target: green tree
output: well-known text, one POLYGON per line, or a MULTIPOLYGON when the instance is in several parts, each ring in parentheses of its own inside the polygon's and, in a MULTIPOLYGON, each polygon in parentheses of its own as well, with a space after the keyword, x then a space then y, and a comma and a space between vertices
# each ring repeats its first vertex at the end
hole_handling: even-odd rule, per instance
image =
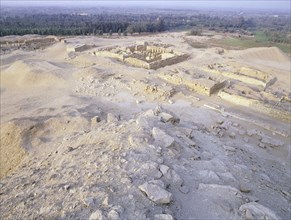
POLYGON ((135 31, 134 26, 133 25, 129 25, 126 30, 126 32, 131 34, 132 35, 135 31))
POLYGON ((157 24, 157 31, 161 32, 165 30, 165 24, 163 19, 159 18, 157 24))

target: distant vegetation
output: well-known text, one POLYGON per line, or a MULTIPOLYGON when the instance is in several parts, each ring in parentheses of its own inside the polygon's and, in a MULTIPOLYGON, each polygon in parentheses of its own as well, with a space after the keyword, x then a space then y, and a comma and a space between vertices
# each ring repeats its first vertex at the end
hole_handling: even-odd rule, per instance
POLYGON ((275 46, 279 48, 284 52, 288 54, 291 54, 291 47, 290 43, 281 42, 276 39, 272 40, 272 38, 269 38, 268 34, 264 32, 258 31, 260 32, 255 32, 253 37, 229 37, 218 40, 213 40, 210 42, 208 42, 210 45, 215 46, 223 47, 231 49, 243 49, 255 47, 266 47, 275 46))
POLYGON ((126 35, 136 33, 151 33, 177 29, 182 30, 190 30, 189 35, 201 35, 203 30, 251 35, 254 33, 263 33, 264 41, 286 44, 290 43, 291 36, 290 31, 290 14, 268 14, 264 12, 240 13, 234 11, 228 12, 203 12, 191 10, 157 9, 145 10, 131 8, 127 9, 113 8, 62 8, 58 7, 54 8, 1 8, 0 27, 1 27, 0 36, 33 34, 48 35, 113 35, 111 34, 126 35))
POLYGON ((197 28, 190 30, 188 34, 188 35, 193 36, 201 36, 202 34, 202 30, 203 32, 202 28, 197 28))

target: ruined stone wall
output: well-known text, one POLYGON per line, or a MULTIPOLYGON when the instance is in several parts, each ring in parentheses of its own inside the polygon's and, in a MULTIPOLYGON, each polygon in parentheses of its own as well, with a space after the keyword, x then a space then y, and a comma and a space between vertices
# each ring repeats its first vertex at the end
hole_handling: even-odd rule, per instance
POLYGON ((209 96, 220 89, 225 85, 225 82, 215 82, 210 80, 204 79, 192 79, 188 77, 179 76, 175 75, 163 74, 159 74, 158 77, 171 83, 177 85, 184 85, 188 87, 190 89, 202 94, 209 96))
POLYGON ((263 113, 271 116, 283 120, 281 121, 285 121, 291 123, 291 113, 288 111, 276 109, 275 107, 267 104, 261 103, 263 102, 255 101, 252 106, 253 108, 258 110, 263 113))
POLYGON ((70 52, 68 51, 73 52, 81 52, 87 50, 91 48, 91 46, 87 45, 80 45, 82 46, 70 47, 71 46, 67 47, 67 51, 70 52))
POLYGON ((245 83, 253 85, 260 86, 264 88, 265 88, 267 84, 264 82, 260 80, 243 75, 240 75, 235 73, 224 71, 220 71, 212 69, 202 68, 203 71, 214 74, 218 75, 222 75, 222 76, 236 80, 238 80, 245 83))
POLYGON ((265 114, 270 116, 284 121, 291 122, 291 115, 289 111, 282 110, 278 109, 271 105, 267 104, 266 104, 261 101, 256 100, 247 98, 239 95, 233 94, 228 93, 224 91, 220 91, 218 95, 220 97, 225 100, 235 104, 245 106, 250 108, 254 110, 265 114))
POLYGON ((173 53, 164 53, 160 55, 161 57, 161 59, 166 59, 171 58, 175 56, 173 53))
POLYGON ((158 61, 151 63, 150 64, 150 69, 157 69, 161 67, 168 66, 166 65, 171 65, 176 63, 181 62, 187 59, 188 57, 188 55, 184 54, 184 55, 172 57, 167 59, 158 61))
POLYGON ((86 50, 85 44, 84 46, 81 46, 73 48, 75 52, 81 52, 85 50, 86 50))
POLYGON ((136 50, 136 46, 135 45, 131 45, 131 46, 126 47, 126 50, 128 50, 132 52, 134 52, 136 50))
POLYGON ((271 78, 270 79, 270 80, 266 82, 266 84, 265 88, 271 86, 269 85, 273 85, 277 80, 277 78, 275 77, 271 78))
POLYGON ((29 39, 25 40, 27 39, 20 39, 9 41, 11 40, 3 41, 1 39, 0 43, 1 45, 18 46, 26 44, 39 43, 51 43, 56 42, 59 40, 55 37, 44 37, 46 38, 41 38, 29 39))
POLYGON ((6 40, 2 40, 0 41, 1 47, 1 52, 9 51, 16 48, 20 49, 29 50, 33 50, 43 48, 45 48, 51 45, 56 42, 58 42, 58 39, 55 37, 50 37, 40 38, 42 37, 31 39, 23 39, 24 37, 21 39, 6 40))
POLYGON ((246 67, 242 67, 239 72, 247 76, 253 77, 258 79, 264 82, 265 82, 265 88, 273 84, 277 79, 277 78, 270 74, 266 73, 256 70, 251 69, 246 67))
POLYGON ((212 88, 204 86, 198 82, 197 81, 185 80, 184 78, 183 83, 183 84, 187 86, 189 88, 201 94, 203 94, 209 96, 211 95, 210 90, 212 88))
POLYGON ((150 69, 150 64, 145 61, 143 61, 139 59, 131 57, 127 57, 129 58, 125 58, 124 61, 126 63, 133 66, 137 67, 141 67, 146 69, 150 69))
POLYGON ((59 40, 56 38, 51 37, 49 38, 45 38, 33 39, 27 40, 24 42, 28 44, 35 43, 49 43, 56 42, 59 40))
POLYGON ((217 82, 206 79, 192 79, 194 80, 188 79, 183 79, 185 85, 199 93, 209 96, 223 87, 225 83, 224 81, 222 82, 217 82))
POLYGON ((154 57, 153 58, 151 57, 152 58, 148 61, 151 62, 155 62, 160 60, 161 58, 162 60, 162 56, 160 55, 154 57))
POLYGON ((96 56, 100 56, 105 57, 115 58, 121 61, 124 61, 124 56, 121 54, 117 54, 112 52, 106 51, 96 51, 92 53, 96 56))
POLYGON ((136 45, 135 48, 135 50, 140 51, 145 51, 146 50, 146 46, 142 45, 136 45))
MULTIPOLYGON (((174 53, 174 50, 171 48, 165 48, 165 53, 174 53)), ((180 55, 182 54, 177 54, 180 55)))
POLYGON ((164 74, 158 74, 158 77, 175 85, 179 85, 183 84, 183 79, 180 77, 176 75, 164 74))
POLYGON ((218 91, 223 88, 226 84, 226 81, 222 81, 222 82, 217 83, 213 86, 212 86, 210 90, 210 94, 212 94, 218 91))
POLYGON ((17 42, 13 42, 5 41, 7 42, 1 41, 1 47, 12 47, 24 45, 24 41, 20 42, 22 41, 19 42, 15 41, 17 42))
POLYGON ((252 100, 242 96, 234 94, 229 93, 224 91, 220 91, 218 94, 218 96, 225 100, 226 100, 237 105, 241 105, 243 106, 250 107, 252 103, 252 100))
POLYGON ((146 46, 146 50, 149 51, 159 53, 165 53, 166 51, 166 49, 161 47, 153 46, 146 46))
POLYGON ((255 70, 245 67, 241 67, 239 71, 241 73, 247 76, 253 77, 261 80, 266 82, 269 78, 269 74, 259 71, 255 70))
POLYGON ((75 52, 75 48, 71 46, 67 45, 66 47, 66 51, 69 52, 75 52))
POLYGON ((158 68, 184 61, 188 58, 188 54, 178 53, 173 53, 171 48, 170 53, 166 53, 164 60, 162 55, 167 49, 155 46, 136 45, 134 46, 129 46, 125 48, 128 54, 121 54, 120 49, 117 51, 113 49, 110 50, 107 48, 93 52, 94 55, 99 56, 115 58, 125 62, 126 63, 133 66, 149 69, 158 69, 158 68))

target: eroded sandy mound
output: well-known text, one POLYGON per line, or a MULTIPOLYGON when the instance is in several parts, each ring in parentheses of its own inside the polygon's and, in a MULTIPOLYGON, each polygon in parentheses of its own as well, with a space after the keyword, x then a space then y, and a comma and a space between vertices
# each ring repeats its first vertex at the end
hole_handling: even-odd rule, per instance
POLYGON ((8 86, 31 87, 38 86, 46 86, 60 84, 64 80, 64 76, 62 73, 62 69, 48 62, 44 61, 15 61, 11 66, 1 72, 1 85, 5 87, 8 86))
POLYGON ((66 45, 63 43, 57 43, 47 48, 43 51, 45 56, 45 57, 49 57, 53 59, 61 59, 65 60, 65 59, 69 58, 68 54, 66 50, 66 45))
POLYGON ((257 60, 270 61, 274 62, 283 63, 289 62, 289 60, 287 56, 279 49, 276 47, 272 47, 268 48, 252 48, 241 51, 238 52, 237 56, 242 59, 245 60, 250 60, 248 61, 257 60))
POLYGON ((0 154, 0 179, 7 175, 17 168, 17 167, 25 156, 26 152, 22 146, 24 130, 19 126, 12 122, 4 125, 1 125, 0 142, 1 142, 0 149, 1 153, 0 154))
POLYGON ((0 175, 0 179, 8 175, 13 171, 17 169, 18 166, 24 158, 25 155, 29 153, 34 153, 38 152, 47 153, 47 150, 51 151, 55 147, 51 144, 67 135, 69 135, 85 131, 90 128, 90 123, 86 118, 77 115, 73 116, 67 115, 56 116, 58 117, 45 118, 47 117, 17 119, 1 126, 1 154, 0 158, 1 164, 0 175))
POLYGON ((112 73, 108 72, 105 71, 96 67, 92 66, 89 67, 85 68, 83 68, 73 73, 73 75, 76 79, 80 79, 82 80, 86 78, 92 79, 91 80, 91 82, 94 78, 98 78, 99 82, 100 80, 104 80, 106 79, 113 75, 112 73))
POLYGON ((97 63, 96 57, 93 56, 89 54, 81 54, 83 55, 79 55, 72 60, 72 62, 75 66, 80 67, 86 67, 94 65, 97 63))

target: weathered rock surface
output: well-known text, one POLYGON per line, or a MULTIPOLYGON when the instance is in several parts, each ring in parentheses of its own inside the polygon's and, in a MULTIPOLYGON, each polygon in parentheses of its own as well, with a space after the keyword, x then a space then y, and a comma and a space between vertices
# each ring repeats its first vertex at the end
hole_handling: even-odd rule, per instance
POLYGON ((271 147, 282 147, 284 144, 285 143, 279 140, 277 140, 273 138, 267 136, 263 136, 261 140, 261 143, 267 145, 271 147))
POLYGON ((170 185, 174 186, 179 187, 183 184, 183 180, 177 173, 177 172, 172 169, 169 169, 171 170, 167 170, 169 171, 164 175, 166 180, 170 185))
POLYGON ((114 122, 118 122, 119 120, 119 116, 117 116, 112 113, 108 113, 107 116, 107 122, 111 123, 114 122))
POLYGON ((146 182, 142 185, 139 186, 139 189, 146 194, 149 199, 157 204, 167 204, 171 202, 172 200, 172 194, 161 187, 155 184, 146 182))
POLYGON ((163 164, 161 164, 159 168, 163 175, 166 175, 167 171, 168 173, 169 167, 163 164))
POLYGON ((174 219, 171 215, 167 214, 158 214, 154 216, 154 220, 174 220, 174 219))
POLYGON ((149 177, 151 177, 155 179, 158 179, 162 177, 162 173, 158 170, 158 164, 153 162, 149 162, 144 164, 136 171, 136 174, 141 176, 145 175, 149 177))
POLYGON ((101 210, 97 210, 95 211, 90 215, 89 220, 101 220, 105 219, 103 215, 101 210))
POLYGON ((116 220, 120 219, 119 213, 117 211, 113 210, 111 210, 108 214, 108 218, 112 220, 116 220))
POLYGON ((181 120, 173 116, 172 115, 165 112, 161 112, 159 115, 160 120, 165 123, 169 122, 170 123, 174 124, 178 124, 180 121, 181 120))
POLYGON ((235 148, 230 146, 224 145, 223 144, 223 148, 227 151, 231 152, 235 152, 237 150, 235 148))
POLYGON ((273 220, 277 220, 279 219, 273 211, 272 211, 268 208, 258 203, 254 202, 249 202, 251 203, 247 203, 241 206, 239 209, 242 212, 244 212, 246 219, 250 220, 255 219, 260 219, 273 220))
POLYGON ((218 175, 213 171, 211 170, 201 170, 203 171, 199 171, 199 175, 200 179, 203 179, 201 180, 205 183, 216 183, 220 181, 220 179, 218 175))
POLYGON ((167 148, 173 146, 175 142, 175 139, 167 134, 167 133, 160 129, 156 127, 155 126, 152 130, 152 134, 157 144, 161 146, 161 147, 165 147, 167 148))

